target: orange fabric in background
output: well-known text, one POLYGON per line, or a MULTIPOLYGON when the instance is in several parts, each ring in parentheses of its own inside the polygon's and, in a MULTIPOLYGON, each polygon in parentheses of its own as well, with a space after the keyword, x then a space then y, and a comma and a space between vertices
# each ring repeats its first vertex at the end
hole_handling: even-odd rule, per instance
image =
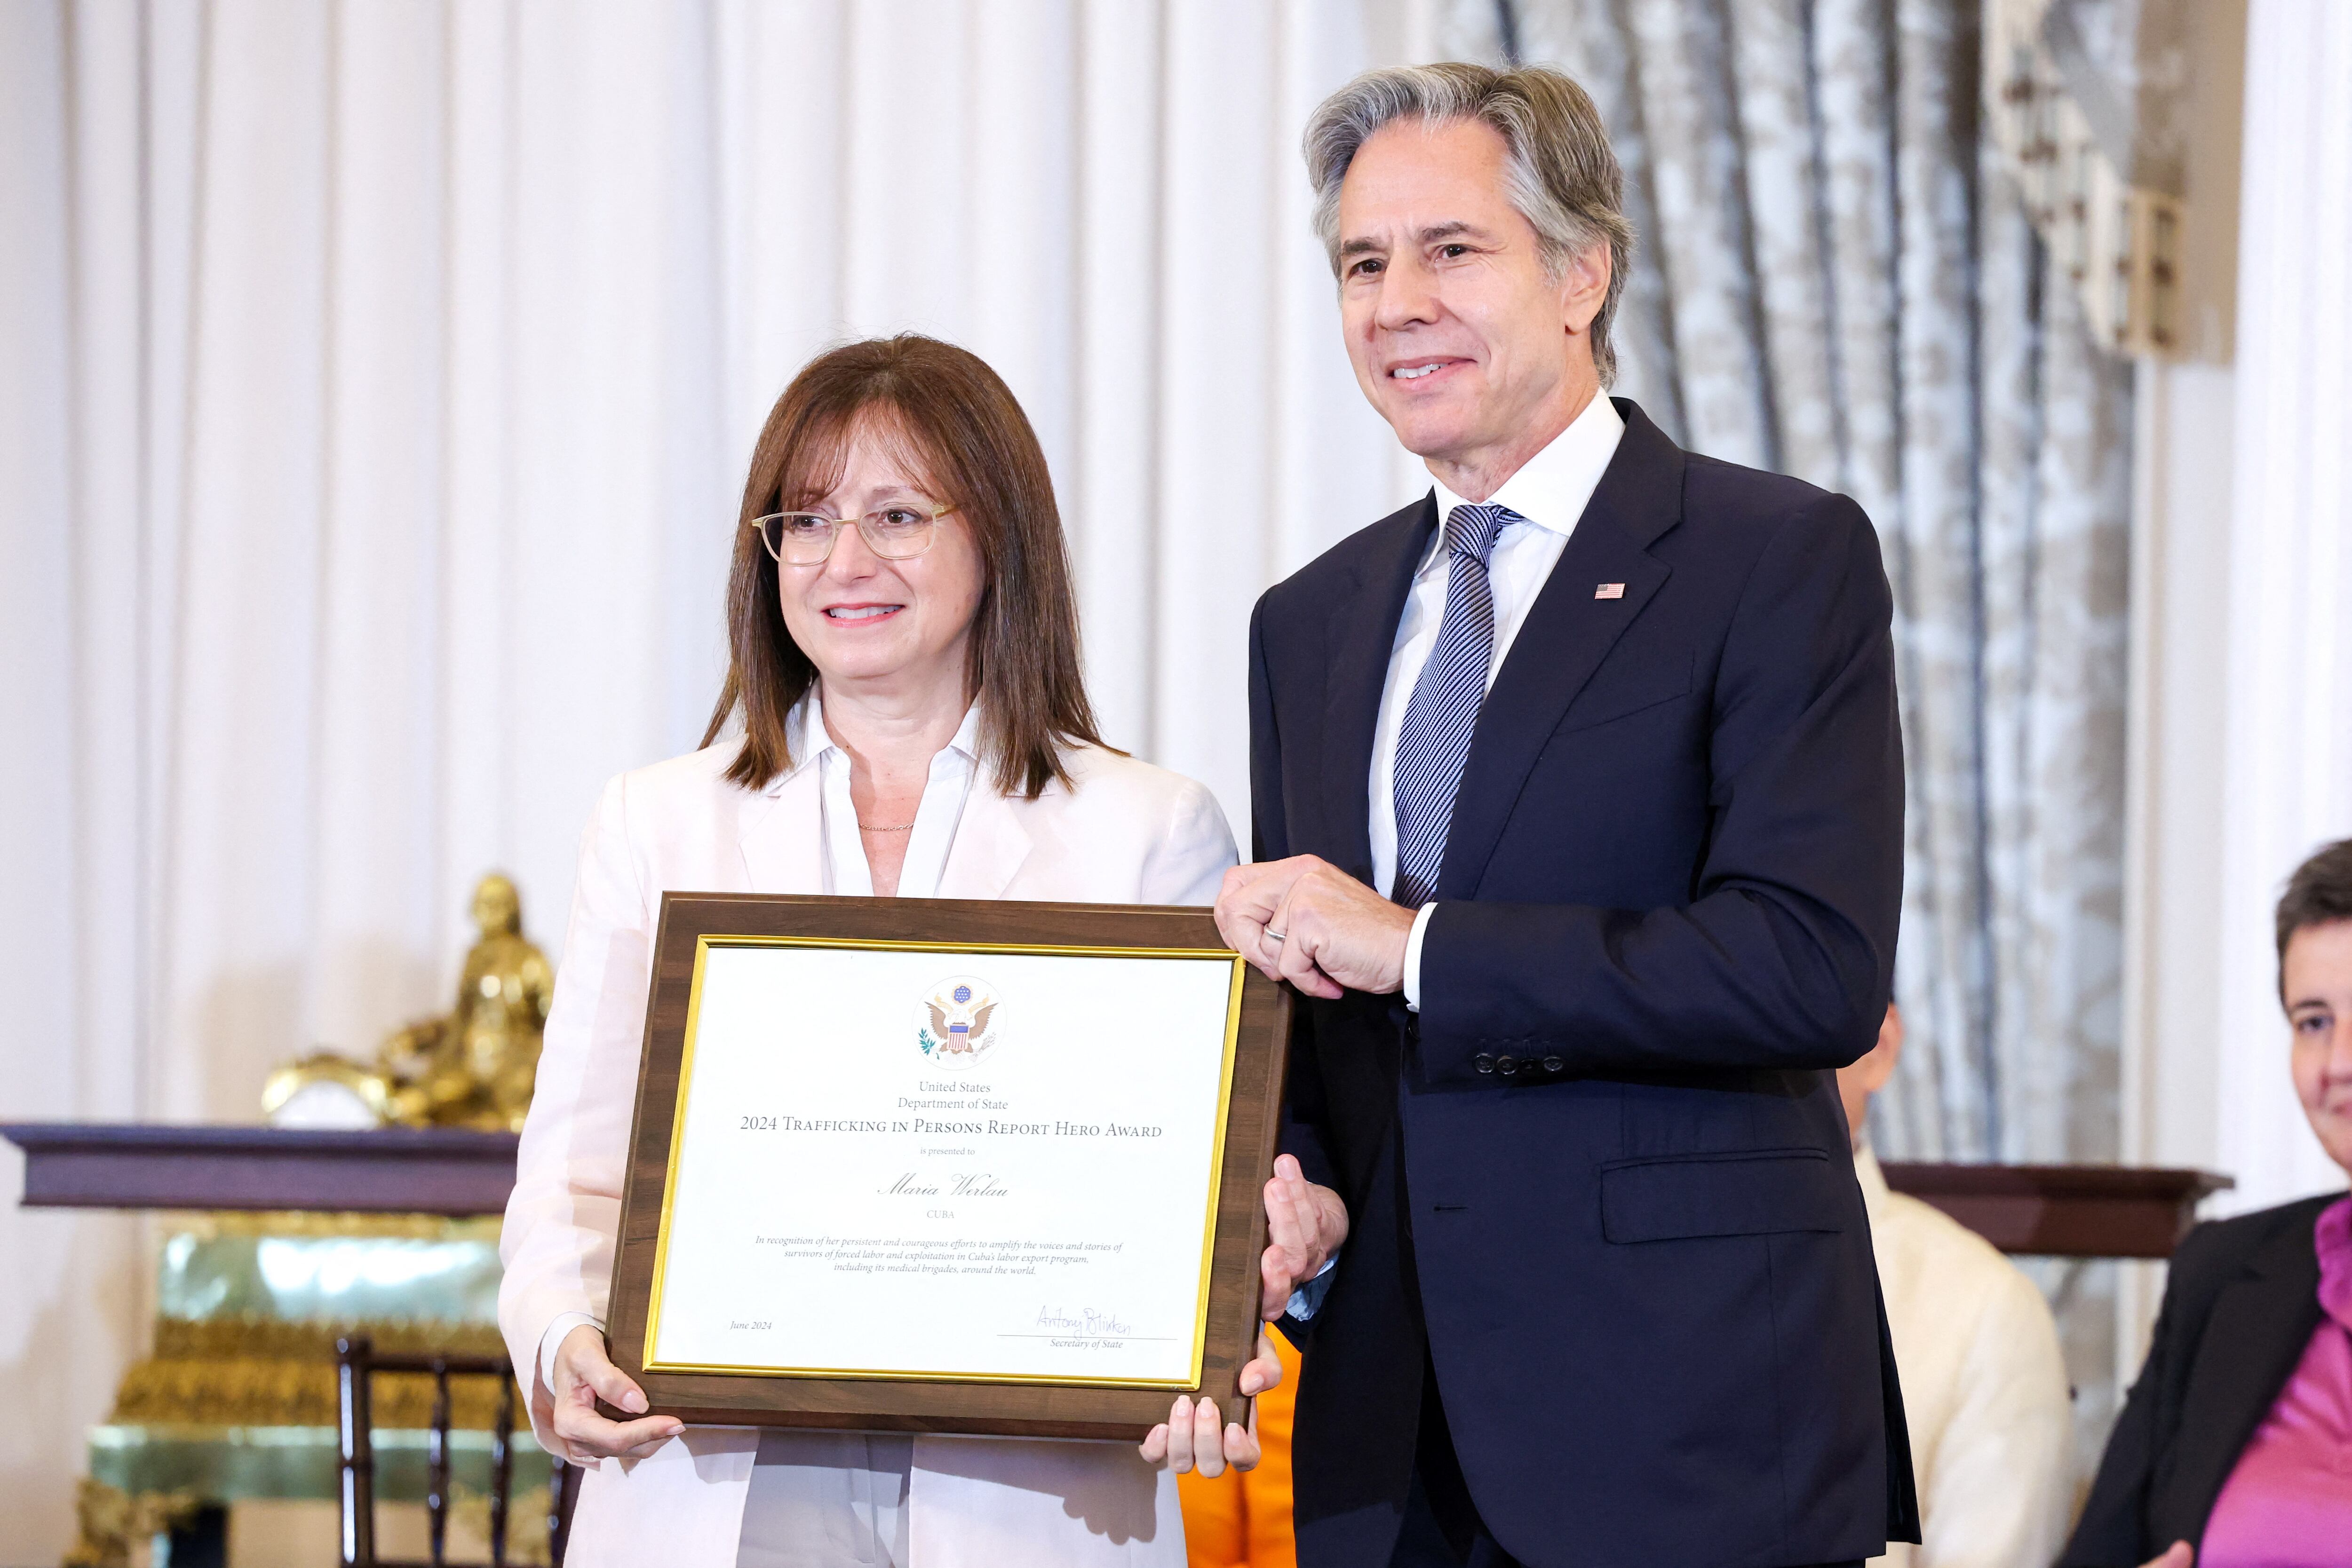
POLYGON ((1190 1568, 1296 1568, 1290 1443, 1300 1358, 1277 1330, 1268 1330, 1285 1370, 1282 1384, 1256 1399, 1257 1429, 1262 1453, 1260 1465, 1251 1472, 1228 1471, 1213 1480, 1192 1473, 1178 1478, 1190 1568))

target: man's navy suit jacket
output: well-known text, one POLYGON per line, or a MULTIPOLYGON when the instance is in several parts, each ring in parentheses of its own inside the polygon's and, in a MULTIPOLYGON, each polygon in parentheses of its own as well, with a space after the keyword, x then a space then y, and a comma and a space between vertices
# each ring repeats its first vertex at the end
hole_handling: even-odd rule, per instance
MULTIPOLYGON (((1421 961, 1420 1011, 1360 992, 1300 1008, 1292 1042, 1290 1148, 1347 1202, 1353 1225, 1322 1308, 1307 1326, 1294 1454, 1297 1541, 1306 1568, 1378 1568, 1389 1560, 1413 1462, 1426 1354, 1474 1502, 1501 1545, 1526 1563, 1764 1568, 1867 1557, 1917 1531, 1908 1448, 1866 1224, 1832 1071, 1871 1047, 1890 993, 1902 876, 1904 790, 1886 580, 1872 525, 1850 498, 1683 452, 1622 399, 1623 439, 1514 643, 1482 709, 1461 782, 1421 961)), ((1438 520, 1427 498, 1352 537, 1264 596, 1253 619, 1251 672, 1255 858, 1314 853, 1369 883, 1368 775, 1386 669, 1411 580, 1438 520)))

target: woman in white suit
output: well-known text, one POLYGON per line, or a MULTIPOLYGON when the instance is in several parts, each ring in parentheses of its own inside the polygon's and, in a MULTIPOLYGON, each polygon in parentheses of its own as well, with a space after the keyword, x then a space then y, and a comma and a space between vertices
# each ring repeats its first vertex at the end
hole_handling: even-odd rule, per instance
MULTIPOLYGON (((656 1411, 607 1357, 603 1332, 659 900, 666 890, 1210 904, 1235 852, 1225 820, 1205 788, 1104 747, 1080 680, 1076 618, 1050 477, 1032 429, 1003 382, 972 354, 909 335, 832 350, 802 371, 772 413, 752 456, 729 592, 730 668, 701 750, 614 779, 584 833, 566 946, 502 1239, 501 1321, 541 1445, 589 1465, 572 1535, 572 1567, 654 1563, 683 1568, 976 1568, 1011 1563, 1179 1568, 1185 1556, 1172 1469, 1255 1464, 1255 1437, 1182 1398, 1145 1446, 688 1427, 656 1411), (596 1414, 597 1396, 635 1417, 614 1423, 596 1414)), ((1280 1369, 1266 1356, 1243 1374, 1245 1393, 1272 1385, 1280 1369)))

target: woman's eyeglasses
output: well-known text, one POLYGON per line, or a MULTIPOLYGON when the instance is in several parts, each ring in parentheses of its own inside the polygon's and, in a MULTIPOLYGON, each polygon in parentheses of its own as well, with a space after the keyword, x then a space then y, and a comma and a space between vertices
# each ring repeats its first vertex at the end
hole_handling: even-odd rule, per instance
POLYGON ((933 545, 938 519, 957 509, 953 507, 899 503, 868 512, 854 519, 841 519, 813 512, 783 512, 758 517, 752 523, 768 552, 781 563, 795 565, 821 564, 828 559, 839 529, 853 520, 869 550, 885 559, 904 559, 921 555, 933 545))

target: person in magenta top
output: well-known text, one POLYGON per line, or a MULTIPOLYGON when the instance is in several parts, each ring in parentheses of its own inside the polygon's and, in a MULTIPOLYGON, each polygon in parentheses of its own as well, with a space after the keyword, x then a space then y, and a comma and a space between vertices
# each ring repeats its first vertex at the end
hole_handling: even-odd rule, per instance
MULTIPOLYGON (((2352 1568, 2352 1198, 2334 1192, 2196 1228, 2176 1252, 2149 1355, 2106 1448, 2097 1479, 2060 1568, 2352 1568)), ((2314 1131, 2334 1161, 2352 1174, 2352 839, 2315 852, 2293 876, 2277 909, 2281 998, 2291 1029, 2293 1081, 2314 1131)))

